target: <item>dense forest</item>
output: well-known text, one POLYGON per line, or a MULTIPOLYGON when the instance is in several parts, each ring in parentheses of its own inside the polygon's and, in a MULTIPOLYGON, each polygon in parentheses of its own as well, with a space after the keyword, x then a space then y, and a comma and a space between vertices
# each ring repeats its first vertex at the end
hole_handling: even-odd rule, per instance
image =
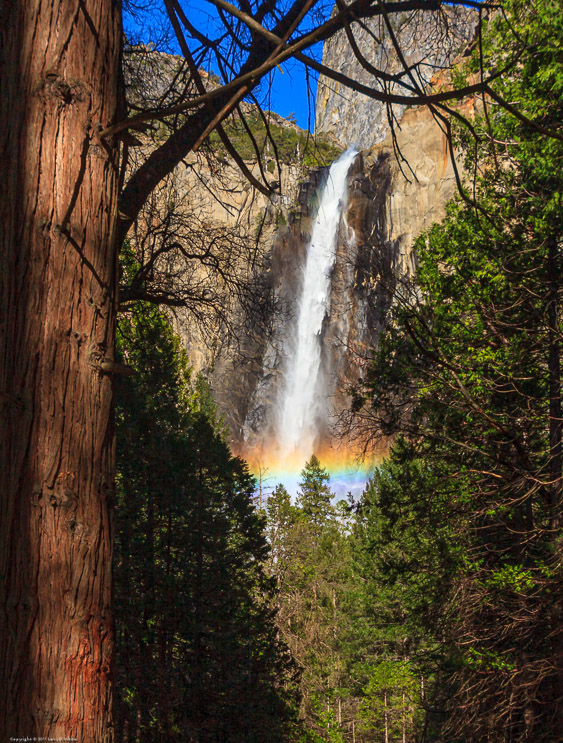
MULTIPOLYGON (((97 129, 96 152, 78 152, 79 187, 36 230, 34 201, 15 227, 7 207, 2 213, 13 234, 55 231, 82 268, 67 273, 68 252, 58 265, 68 283, 56 284, 56 266, 25 253, 15 287, 4 288, 2 325, 15 337, 0 395, 6 410, 3 444, 6 480, 3 510, 2 667, 7 683, 0 696, 0 732, 15 736, 65 735, 70 740, 136 743, 552 743, 563 740, 563 605, 561 331, 563 216, 563 3, 509 0, 485 18, 480 7, 478 39, 454 71, 453 89, 483 93, 470 120, 446 105, 450 89, 426 97, 414 78, 404 85, 417 101, 436 106, 458 160, 459 195, 448 205, 445 219, 417 238, 415 273, 393 277, 393 306, 361 380, 352 388, 349 424, 372 442, 393 442, 359 497, 335 498, 328 469, 314 454, 303 464, 296 498, 277 482, 265 495, 245 462, 231 451, 227 427, 205 375, 196 372, 179 336, 170 302, 145 287, 121 305, 111 297, 119 279, 154 276, 126 236, 145 197, 185 149, 204 147, 225 159, 238 146, 246 163, 258 138, 277 137, 282 161, 308 142, 293 129, 266 126, 256 112, 222 128, 221 121, 271 67, 312 4, 245 3, 217 5, 240 24, 248 22, 253 44, 236 36, 222 63, 233 72, 238 53, 250 55, 233 79, 243 82, 207 99, 189 48, 183 49, 202 107, 192 114, 160 101, 170 136, 125 185, 111 148, 100 134, 102 112, 111 123, 124 101, 105 99, 111 113, 84 108, 90 95, 75 81, 63 89, 54 77, 30 97, 57 97, 57 112, 72 102, 97 129), (38 327, 43 298, 60 323, 38 327), (34 393, 13 392, 5 379, 27 379, 34 393), (266 43, 256 29, 272 13, 266 43), (88 232, 92 214, 102 215, 98 232, 88 232), (74 401, 58 415, 57 406, 67 394, 74 401), (29 320, 18 326, 18 301, 29 320), (82 333, 67 328, 79 316, 82 333), (79 296, 73 315, 68 296, 79 296), (87 347, 87 363, 74 370, 87 347)), ((113 7, 100 3, 108 38, 95 35, 91 60, 119 43, 113 7)), ((351 26, 340 2, 320 27, 326 35, 351 26)), ((50 165, 17 175, 41 183, 56 172, 56 152, 50 165)), ((191 29, 179 2, 164 2, 173 22, 191 29)), ((318 148, 323 161, 338 151, 327 139, 318 148)), ((311 44, 323 39, 314 24, 304 34, 311 44)), ((66 22, 70 39, 83 5, 66 22)), ((356 2, 353 9, 368 18, 370 3, 356 2)), ((73 47, 56 41, 57 59, 73 47)), ((93 9, 87 28, 101 19, 93 9)), ((117 58, 109 77, 119 78, 117 58)))

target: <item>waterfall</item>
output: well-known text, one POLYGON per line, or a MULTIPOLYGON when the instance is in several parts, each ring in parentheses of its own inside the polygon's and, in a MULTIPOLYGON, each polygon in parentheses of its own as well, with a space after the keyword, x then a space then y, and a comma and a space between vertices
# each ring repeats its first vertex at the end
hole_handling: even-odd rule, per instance
POLYGON ((277 440, 281 460, 286 459, 293 455, 299 455, 304 462, 312 453, 315 440, 324 415, 326 420, 326 392, 321 373, 321 337, 324 321, 330 310, 331 274, 335 262, 340 220, 347 201, 347 174, 357 154, 356 150, 348 149, 331 167, 321 195, 303 272, 301 293, 298 304, 297 321, 286 364, 284 380, 278 398, 277 440))

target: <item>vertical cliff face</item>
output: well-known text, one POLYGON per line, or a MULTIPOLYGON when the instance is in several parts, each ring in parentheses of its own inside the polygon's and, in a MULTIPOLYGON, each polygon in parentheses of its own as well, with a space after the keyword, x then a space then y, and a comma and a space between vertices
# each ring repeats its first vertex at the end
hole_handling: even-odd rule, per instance
MULTIPOLYGON (((393 29, 408 65, 413 67, 417 81, 424 87, 431 85, 437 70, 450 67, 454 60, 473 37, 477 18, 473 10, 459 6, 444 8, 439 15, 432 12, 416 11, 406 12, 392 18, 393 29)), ((384 140, 389 130, 389 113, 386 106, 322 75, 318 84, 315 131, 331 133, 345 145, 354 145, 359 148, 367 148, 384 140)), ((383 19, 378 17, 361 24, 353 23, 351 27, 358 46, 367 63, 386 73, 395 74, 403 69, 383 19)), ((323 63, 365 85, 382 90, 371 74, 352 53, 346 33, 342 31, 326 42, 323 51, 323 63)), ((389 92, 404 93, 404 89, 397 83, 390 83, 389 92)), ((391 111, 400 120, 405 107, 395 105, 391 111)))
MULTIPOLYGON (((377 348, 380 334, 386 327, 398 282, 416 271, 416 256, 412 247, 418 236, 444 217, 446 203, 456 195, 456 182, 446 137, 427 109, 405 111, 395 141, 409 167, 397 160, 390 137, 368 149, 361 151, 350 179, 350 188, 346 222, 355 235, 352 249, 349 242, 342 241, 334 271, 332 310, 327 323, 326 342, 329 365, 335 381, 332 391, 335 413, 342 413, 350 408, 349 388, 357 383, 372 349, 377 348)), ((464 113, 470 116, 473 103, 469 102, 464 113)), ((361 446, 366 442, 359 440, 351 448, 361 446)))

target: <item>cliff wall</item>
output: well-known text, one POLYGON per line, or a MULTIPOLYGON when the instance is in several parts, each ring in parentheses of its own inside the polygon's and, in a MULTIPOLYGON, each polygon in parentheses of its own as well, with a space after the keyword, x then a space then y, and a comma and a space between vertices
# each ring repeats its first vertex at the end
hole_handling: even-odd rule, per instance
MULTIPOLYGON (((407 64, 412 67, 418 82, 425 88, 431 85, 438 70, 450 67, 473 37, 477 18, 474 11, 460 6, 443 9, 439 14, 421 11, 406 12, 392 17, 394 32, 404 54, 407 64)), ((403 106, 395 105, 389 111, 385 105, 322 75, 318 82, 315 132, 320 133, 331 133, 346 146, 353 145, 363 150, 383 141, 389 132, 389 114, 400 120, 404 110, 403 106)), ((384 72, 394 74, 403 70, 383 19, 377 17, 362 24, 352 23, 351 27, 358 46, 367 63, 384 72)), ((342 31, 324 44, 323 64, 365 85, 382 90, 381 86, 351 51, 346 32, 342 31)), ((399 83, 390 83, 389 92, 405 94, 399 83)))

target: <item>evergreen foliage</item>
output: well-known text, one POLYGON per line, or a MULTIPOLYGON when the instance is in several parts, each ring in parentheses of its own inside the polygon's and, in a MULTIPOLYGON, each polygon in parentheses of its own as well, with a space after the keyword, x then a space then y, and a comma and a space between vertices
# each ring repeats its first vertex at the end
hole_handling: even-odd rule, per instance
POLYGON ((342 659, 339 648, 340 628, 344 600, 349 588, 349 552, 345 532, 335 517, 335 510, 331 504, 333 495, 329 487, 329 475, 314 455, 306 464, 301 474, 300 492, 296 505, 291 505, 289 496, 283 486, 278 486, 269 498, 266 509, 268 528, 273 547, 270 571, 277 577, 279 592, 278 626, 282 637, 302 670, 301 691, 302 696, 301 713, 302 728, 299 742, 342 741, 338 718, 342 719, 342 659))
MULTIPOLYGON (((341 154, 341 150, 325 135, 314 136, 307 132, 285 122, 275 115, 268 120, 268 128, 258 112, 247 115, 247 122, 250 133, 239 119, 231 117, 225 125, 225 129, 233 145, 241 157, 248 162, 257 158, 255 143, 263 159, 268 159, 268 171, 274 173, 276 154, 280 163, 289 164, 302 160, 302 164, 307 167, 328 166, 341 154), (268 137, 268 129, 270 138, 275 144, 275 151, 268 137)), ((217 133, 212 133, 207 140, 209 147, 216 152, 222 152, 224 156, 228 156, 217 133)))
POLYGON ((282 636, 301 667, 301 743, 375 743, 382 739, 415 741, 424 724, 424 700, 438 684, 445 662, 442 646, 434 639, 438 614, 435 604, 447 594, 444 589, 459 569, 459 549, 448 542, 453 527, 444 520, 443 502, 432 503, 433 489, 443 473, 431 471, 422 461, 414 461, 406 473, 400 467, 411 452, 409 445, 403 441, 403 455, 397 453, 376 472, 359 506, 339 503, 340 519, 336 518, 328 474, 315 456, 303 468, 300 495, 294 507, 284 487, 277 486, 267 504, 268 533, 273 545, 270 570, 278 582, 278 625, 282 636), (428 506, 435 514, 431 524, 417 520, 428 506), (432 576, 420 576, 420 563, 432 570, 432 576), (412 484, 416 483, 419 498, 411 499, 412 484))
POLYGON ((283 644, 276 637, 273 602, 275 586, 263 569, 268 553, 263 520, 252 504, 254 481, 242 460, 232 457, 207 384, 201 376, 192 384, 185 356, 163 313, 141 305, 120 323, 120 352, 139 373, 119 382, 117 411, 118 471, 116 549, 117 702, 116 715, 120 741, 195 741, 203 743, 258 741, 266 729, 271 741, 285 741, 292 726, 295 701, 295 670, 283 644))
POLYGON ((304 517, 314 530, 319 530, 330 519, 334 517, 334 509, 331 504, 333 495, 328 486, 329 474, 321 465, 317 457, 313 455, 307 463, 301 473, 302 479, 299 485, 297 504, 300 508, 304 517))
MULTIPOLYGON (((407 627, 411 642, 424 630, 430 645, 440 646, 431 706, 444 710, 441 724, 434 720, 433 739, 452 741, 553 741, 563 728, 561 686, 563 674, 562 604, 560 307, 561 303, 562 143, 512 116, 498 113, 489 99, 475 123, 479 146, 460 133, 460 145, 466 148, 466 171, 475 175, 473 199, 452 204, 445 220, 416 242, 417 279, 403 285, 393 312, 392 326, 381 341, 364 394, 371 403, 374 425, 387 434, 404 432, 410 446, 398 442, 395 457, 377 476, 376 511, 369 492, 365 502, 379 521, 371 550, 375 559, 373 575, 391 587, 408 618, 412 599, 420 595, 419 627, 407 627), (417 533, 403 525, 398 556, 394 554, 393 522, 404 497, 418 525, 417 533), (412 475, 421 465, 431 492, 412 475), (381 500, 389 488, 401 497, 397 500, 381 500), (404 594, 403 569, 410 575, 404 594), (441 509, 446 527, 435 521, 441 509), (383 549, 386 533, 392 541, 383 549), (435 629, 426 621, 434 615, 435 629)), ((534 52, 516 75, 505 76, 497 87, 539 127, 562 131, 562 4, 507 4, 512 29, 525 36, 534 52)), ((482 41, 486 51, 501 67, 511 55, 505 18, 499 14, 492 19, 482 41)))

